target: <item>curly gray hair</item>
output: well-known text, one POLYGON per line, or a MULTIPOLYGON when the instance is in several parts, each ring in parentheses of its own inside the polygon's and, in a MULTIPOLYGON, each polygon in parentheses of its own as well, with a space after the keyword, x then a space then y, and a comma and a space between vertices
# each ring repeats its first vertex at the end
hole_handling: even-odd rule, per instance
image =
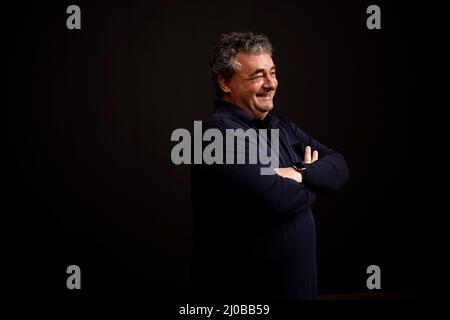
POLYGON ((259 34, 255 34, 251 32, 229 32, 231 33, 222 34, 213 49, 210 61, 210 68, 211 76, 217 96, 222 98, 223 92, 218 82, 218 76, 221 75, 226 79, 230 78, 239 66, 235 60, 236 53, 258 54, 261 53, 267 53, 272 54, 274 50, 270 41, 265 35, 259 34))

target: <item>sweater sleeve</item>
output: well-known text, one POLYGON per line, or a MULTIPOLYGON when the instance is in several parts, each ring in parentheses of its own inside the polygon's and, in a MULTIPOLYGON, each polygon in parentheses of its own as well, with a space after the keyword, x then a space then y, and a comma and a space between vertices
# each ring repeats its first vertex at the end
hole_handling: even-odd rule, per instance
MULTIPOLYGON (((252 165, 244 164, 236 164, 228 165, 214 165, 210 168, 212 176, 217 177, 225 184, 229 186, 231 192, 237 195, 246 194, 248 200, 257 202, 259 207, 265 208, 264 212, 277 216, 288 216, 300 213, 310 207, 315 202, 315 192, 309 189, 304 185, 297 182, 291 179, 284 178, 276 174, 272 175, 261 175, 260 171, 261 165, 257 164, 252 165)), ((237 196, 236 199, 241 197, 237 196)))
MULTIPOLYGON (((310 207, 315 202, 315 192, 307 188, 304 184, 298 183, 291 179, 284 178, 276 174, 266 175, 261 175, 261 168, 269 166, 262 165, 259 161, 254 164, 243 163, 245 164, 221 164, 203 165, 203 175, 209 176, 209 180, 218 181, 227 189, 234 199, 241 199, 244 194, 246 202, 257 203, 259 208, 263 208, 264 214, 268 214, 276 218, 281 218, 300 213, 310 207)), ((244 157, 249 160, 250 154, 248 145, 246 145, 244 157)), ((240 151, 236 147, 232 154, 236 157, 240 151)), ((224 149, 224 154, 231 151, 224 149)), ((228 134, 224 132, 225 137, 228 134)))
POLYGON ((312 151, 317 149, 319 156, 318 160, 310 164, 304 164, 307 169, 307 174, 304 182, 303 183, 312 190, 326 192, 333 192, 338 190, 349 178, 349 170, 345 158, 341 153, 323 145, 304 132, 294 124, 290 122, 291 129, 295 136, 297 152, 303 160, 305 147, 310 146, 312 151))

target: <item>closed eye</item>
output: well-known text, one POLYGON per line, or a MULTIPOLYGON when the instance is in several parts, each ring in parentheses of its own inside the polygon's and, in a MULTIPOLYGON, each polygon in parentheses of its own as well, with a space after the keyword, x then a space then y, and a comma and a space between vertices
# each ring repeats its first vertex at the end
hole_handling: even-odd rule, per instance
POLYGON ((263 78, 263 77, 262 73, 261 75, 258 75, 250 79, 258 79, 263 78))

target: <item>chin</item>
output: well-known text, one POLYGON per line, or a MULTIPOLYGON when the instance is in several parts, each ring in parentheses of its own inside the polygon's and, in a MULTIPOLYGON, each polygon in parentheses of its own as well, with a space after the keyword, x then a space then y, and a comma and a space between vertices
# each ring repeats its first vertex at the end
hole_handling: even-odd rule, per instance
POLYGON ((258 109, 262 111, 271 111, 273 108, 273 103, 269 103, 271 104, 266 104, 260 105, 258 109))
POLYGON ((273 101, 265 101, 261 102, 260 100, 260 102, 256 104, 258 110, 263 111, 271 111, 273 108, 273 101))

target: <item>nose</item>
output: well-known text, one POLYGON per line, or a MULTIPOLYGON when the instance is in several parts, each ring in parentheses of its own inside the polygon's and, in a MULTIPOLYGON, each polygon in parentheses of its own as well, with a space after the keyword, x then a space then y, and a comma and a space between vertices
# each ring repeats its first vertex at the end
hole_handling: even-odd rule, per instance
POLYGON ((264 83, 263 84, 263 88, 267 89, 268 90, 275 90, 278 84, 276 78, 269 75, 270 76, 265 77, 264 83))

